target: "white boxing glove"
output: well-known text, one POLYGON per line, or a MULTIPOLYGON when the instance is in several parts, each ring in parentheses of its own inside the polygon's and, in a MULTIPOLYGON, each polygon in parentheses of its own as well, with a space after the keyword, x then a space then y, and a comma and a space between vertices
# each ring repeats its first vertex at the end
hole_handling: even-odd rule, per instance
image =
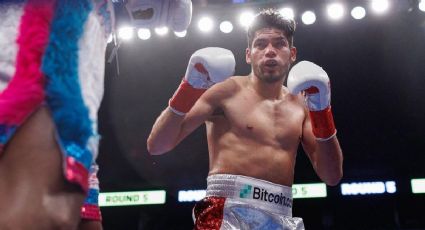
POLYGON ((308 96, 308 101, 307 99, 308 106, 311 111, 319 111, 324 109, 330 106, 330 85, 329 78, 326 72, 319 66, 311 62, 307 61, 301 61, 292 67, 288 75, 287 85, 290 92, 295 95, 302 91, 307 90, 311 92, 308 96), (313 93, 315 91, 318 93, 313 93))
POLYGON ((327 140, 336 135, 336 131, 331 110, 330 101, 331 97, 330 88, 330 82, 327 74, 320 66, 308 61, 301 61, 292 67, 288 75, 287 85, 290 93, 296 95, 302 91, 305 91, 307 106, 309 108, 313 131, 314 134, 318 140, 327 140))
POLYGON ((210 87, 216 83, 223 81, 234 74, 235 66, 235 59, 233 53, 229 50, 217 47, 208 47, 196 51, 191 57, 184 77, 180 85, 169 102, 169 107, 177 114, 183 115, 190 110, 201 95, 210 87))
POLYGON ((185 78, 192 87, 202 89, 206 89, 210 87, 214 84, 223 81, 233 74, 235 69, 235 59, 233 53, 229 50, 223 48, 217 47, 208 47, 196 51, 196 52, 191 55, 184 79, 185 78))
POLYGON ((176 32, 181 32, 187 29, 191 21, 192 15, 192 4, 191 0, 128 0, 125 6, 130 16, 132 24, 136 27, 147 28, 164 27, 164 26, 168 27, 176 32))

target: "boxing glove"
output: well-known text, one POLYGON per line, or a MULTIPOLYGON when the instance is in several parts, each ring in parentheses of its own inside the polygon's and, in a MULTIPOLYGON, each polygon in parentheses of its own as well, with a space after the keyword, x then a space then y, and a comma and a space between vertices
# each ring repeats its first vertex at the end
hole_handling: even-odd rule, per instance
POLYGON ((235 59, 233 53, 229 50, 217 47, 208 47, 196 51, 191 57, 184 76, 180 85, 169 102, 169 106, 171 110, 180 115, 183 115, 191 109, 199 97, 209 88, 216 83, 223 81, 234 74, 235 66, 235 59))
POLYGON ((336 131, 330 104, 331 93, 330 90, 330 82, 327 74, 320 66, 308 61, 302 61, 293 66, 288 75, 287 86, 290 93, 296 95, 302 91, 304 91, 306 96, 306 101, 312 123, 313 133, 318 140, 327 140, 336 135, 336 131))
POLYGON ((191 0, 128 0, 125 6, 127 10, 130 17, 132 23, 135 27, 148 28, 162 27, 166 26, 175 31, 176 32, 181 32, 187 29, 191 21, 192 13, 192 4, 191 0))

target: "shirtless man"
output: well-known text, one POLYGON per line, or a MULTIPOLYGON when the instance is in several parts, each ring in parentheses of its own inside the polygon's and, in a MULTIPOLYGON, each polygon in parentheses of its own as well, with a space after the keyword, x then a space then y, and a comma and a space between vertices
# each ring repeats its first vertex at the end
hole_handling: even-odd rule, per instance
POLYGON ((283 86, 292 65, 296 59, 296 49, 293 44, 293 34, 295 30, 295 21, 285 18, 276 11, 268 9, 258 14, 248 31, 248 47, 246 51, 246 62, 251 65, 251 73, 247 76, 233 76, 219 83, 223 78, 232 75, 234 64, 230 51, 218 48, 208 48, 199 50, 192 55, 186 74, 179 88, 170 100, 169 105, 156 120, 147 142, 149 152, 153 155, 159 155, 171 150, 183 139, 202 124, 206 123, 209 155, 209 172, 206 198, 196 204, 194 209, 195 229, 304 229, 302 218, 292 218, 292 198, 291 187, 293 183, 295 163, 298 145, 301 143, 319 177, 328 185, 336 185, 342 177, 342 152, 336 136, 336 132, 330 108, 330 91, 327 75, 320 67, 308 62, 300 63, 288 80, 289 87, 283 86))

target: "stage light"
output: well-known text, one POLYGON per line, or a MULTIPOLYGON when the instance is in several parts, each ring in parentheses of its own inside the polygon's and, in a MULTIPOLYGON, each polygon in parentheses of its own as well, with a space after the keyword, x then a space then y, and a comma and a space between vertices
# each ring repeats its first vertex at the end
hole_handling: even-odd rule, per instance
POLYGON ((168 34, 169 30, 168 27, 158 27, 154 29, 156 34, 160 36, 164 36, 168 34))
POLYGON ((138 37, 142 40, 146 40, 150 38, 151 36, 151 31, 148 29, 144 28, 140 28, 137 33, 138 37))
POLYGON ((184 31, 178 32, 174 32, 174 34, 178 37, 185 37, 187 35, 187 31, 185 29, 184 31))
POLYGON ((214 25, 213 20, 209 17, 204 17, 200 19, 198 23, 198 28, 203 32, 208 32, 212 30, 214 25))
POLYGON ((375 12, 380 14, 381 13, 382 13, 388 10, 389 6, 389 1, 387 0, 372 0, 371 7, 375 12))
POLYGON ((425 12, 425 0, 421 0, 419 3, 418 7, 421 11, 425 12))
POLYGON ((118 30, 118 34, 119 38, 120 38, 124 40, 130 40, 133 36, 134 32, 132 27, 128 27, 127 26, 123 27, 118 30))
POLYGON ((239 19, 240 23, 243 27, 248 28, 251 24, 253 21, 255 15, 253 15, 255 14, 249 11, 241 13, 239 19))
POLYGON ((283 8, 279 10, 279 13, 285 17, 285 18, 294 19, 295 15, 294 16, 294 12, 292 8, 283 8))
POLYGON ((354 7, 351 12, 351 16, 355 19, 361 19, 365 17, 366 13, 365 9, 363 7, 357 6, 358 7, 354 7))
POLYGON ((228 33, 232 32, 233 28, 233 26, 231 22, 229 21, 224 21, 220 23, 220 30, 224 33, 228 33))
POLYGON ((316 20, 316 16, 314 12, 310 11, 307 11, 303 13, 301 18, 303 23, 306 25, 310 25, 314 23, 316 20))
POLYGON ((334 3, 329 5, 328 4, 327 11, 328 15, 330 19, 335 20, 341 19, 344 15, 345 14, 344 7, 339 3, 334 3))

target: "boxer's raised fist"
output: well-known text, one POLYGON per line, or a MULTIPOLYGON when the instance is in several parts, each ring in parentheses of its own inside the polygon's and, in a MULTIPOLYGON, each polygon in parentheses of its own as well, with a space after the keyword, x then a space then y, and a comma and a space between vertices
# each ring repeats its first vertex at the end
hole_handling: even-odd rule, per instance
POLYGON ((216 83, 223 81, 232 75, 233 75, 235 68, 235 61, 233 53, 229 50, 217 47, 208 47, 196 51, 191 57, 184 77, 178 89, 170 100, 169 105, 172 110, 178 114, 185 114, 190 110, 197 100, 205 91, 207 89, 216 83))
POLYGON ((327 74, 320 66, 308 61, 302 61, 295 65, 294 65, 288 75, 287 85, 290 93, 295 95, 303 91, 305 92, 307 105, 310 111, 310 115, 312 122, 313 132, 317 139, 322 140, 327 140, 334 136, 336 132, 330 105, 330 100, 331 96, 330 91, 330 82, 327 74))

